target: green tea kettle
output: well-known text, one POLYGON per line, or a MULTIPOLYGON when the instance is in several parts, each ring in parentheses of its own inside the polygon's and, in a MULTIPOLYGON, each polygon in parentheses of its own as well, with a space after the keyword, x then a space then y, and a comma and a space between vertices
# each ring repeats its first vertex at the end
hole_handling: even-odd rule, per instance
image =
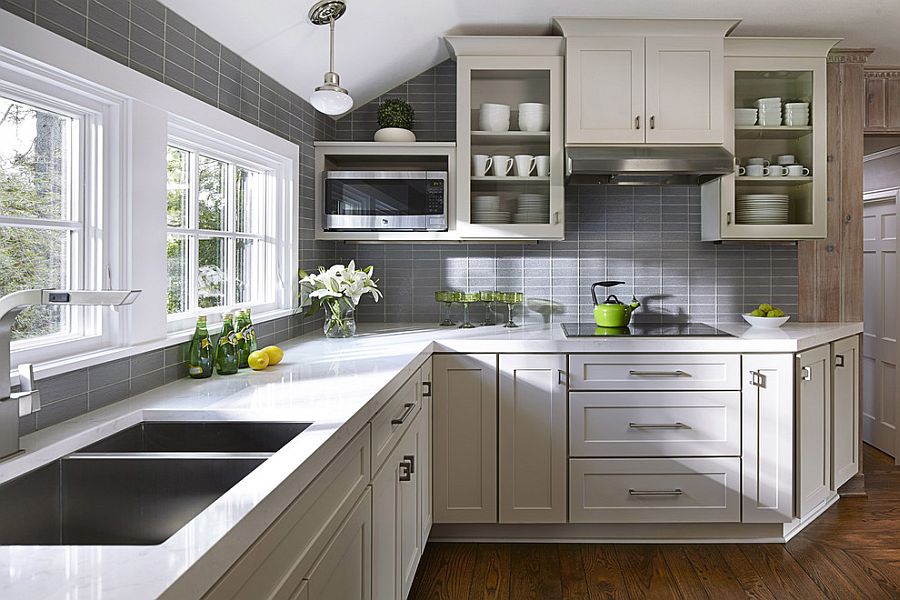
POLYGON ((612 328, 620 328, 628 326, 633 311, 642 305, 633 295, 631 303, 627 305, 622 302, 614 295, 610 294, 602 304, 598 302, 596 294, 596 287, 601 286, 607 289, 625 283, 618 281, 603 281, 594 283, 591 287, 591 292, 594 304, 594 316, 596 324, 601 327, 612 328))

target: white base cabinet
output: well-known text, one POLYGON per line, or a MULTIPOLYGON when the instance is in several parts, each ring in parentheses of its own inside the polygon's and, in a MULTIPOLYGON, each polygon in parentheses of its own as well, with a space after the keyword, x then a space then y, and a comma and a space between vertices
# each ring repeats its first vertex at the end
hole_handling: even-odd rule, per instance
POLYGON ((566 470, 567 466, 566 387, 565 380, 566 356, 561 354, 545 354, 511 355, 500 355, 499 416, 499 522, 504 523, 566 523, 566 470))
POLYGON ((317 600, 345 600, 350 599, 369 600, 373 598, 371 585, 372 549, 372 493, 368 488, 350 515, 341 526, 309 574, 306 592, 309 598, 317 600))
POLYGON ((796 437, 797 499, 798 516, 802 518, 829 498, 831 491, 831 358, 829 344, 803 352, 797 356, 798 365, 796 415, 797 420, 796 437))
POLYGON ((832 400, 831 404, 832 440, 832 487, 836 490, 859 472, 859 453, 860 447, 859 434, 860 426, 859 419, 860 411, 859 402, 860 376, 859 372, 861 359, 859 337, 855 336, 832 343, 832 400))

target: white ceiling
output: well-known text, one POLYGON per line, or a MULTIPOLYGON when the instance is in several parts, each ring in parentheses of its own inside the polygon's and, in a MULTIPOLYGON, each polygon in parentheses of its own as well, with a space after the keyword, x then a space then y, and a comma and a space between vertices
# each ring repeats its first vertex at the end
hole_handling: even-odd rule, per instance
MULTIPOLYGON (((349 0, 346 14, 336 23, 336 69, 358 106, 446 59, 449 55, 441 37, 445 34, 540 34, 548 32, 551 16, 577 16, 681 18, 700 17, 739 18, 743 20, 733 35, 843 37, 842 47, 876 47, 870 64, 900 64, 900 37, 895 33, 900 20, 900 0, 891 0, 685 0, 349 0)), ((321 82, 328 63, 328 28, 313 26, 307 21, 307 13, 314 0, 216 0, 162 0, 165 4, 305 99, 321 82)))

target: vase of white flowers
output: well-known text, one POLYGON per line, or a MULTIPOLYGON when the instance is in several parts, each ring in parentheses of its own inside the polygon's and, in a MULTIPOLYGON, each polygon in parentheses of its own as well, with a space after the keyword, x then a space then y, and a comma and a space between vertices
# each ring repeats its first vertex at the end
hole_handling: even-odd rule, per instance
POLYGON ((327 338, 342 338, 353 337, 356 332, 355 309, 363 295, 370 294, 377 303, 382 294, 377 286, 376 280, 372 279, 373 266, 358 270, 353 260, 346 266, 338 264, 326 269, 320 266, 317 273, 308 274, 300 270, 300 308, 308 308, 306 315, 311 316, 321 309, 325 311, 325 320, 323 331, 327 338))

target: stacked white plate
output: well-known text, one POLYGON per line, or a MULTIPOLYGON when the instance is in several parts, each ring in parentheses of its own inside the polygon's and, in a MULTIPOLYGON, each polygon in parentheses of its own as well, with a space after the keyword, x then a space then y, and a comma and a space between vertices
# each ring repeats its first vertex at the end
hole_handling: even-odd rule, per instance
POLYGON ((518 196, 517 205, 517 211, 513 216, 513 222, 519 224, 549 224, 549 197, 543 194, 523 193, 518 196))
POLYGON ((784 116, 785 126, 804 127, 809 125, 809 115, 810 117, 809 103, 785 103, 784 107, 784 116))
POLYGON ((782 117, 782 102, 780 97, 773 97, 771 98, 762 98, 757 100, 758 116, 759 125, 765 127, 776 127, 781 125, 782 117))
POLYGON ((736 126, 752 126, 756 124, 757 118, 757 108, 734 108, 734 120, 736 126))
POLYGON ((511 212, 501 210, 500 195, 480 195, 472 197, 472 222, 486 224, 506 224, 511 223, 511 212))
POLYGON ((789 196, 782 194, 747 194, 738 196, 735 203, 737 224, 787 224, 789 220, 789 196))

